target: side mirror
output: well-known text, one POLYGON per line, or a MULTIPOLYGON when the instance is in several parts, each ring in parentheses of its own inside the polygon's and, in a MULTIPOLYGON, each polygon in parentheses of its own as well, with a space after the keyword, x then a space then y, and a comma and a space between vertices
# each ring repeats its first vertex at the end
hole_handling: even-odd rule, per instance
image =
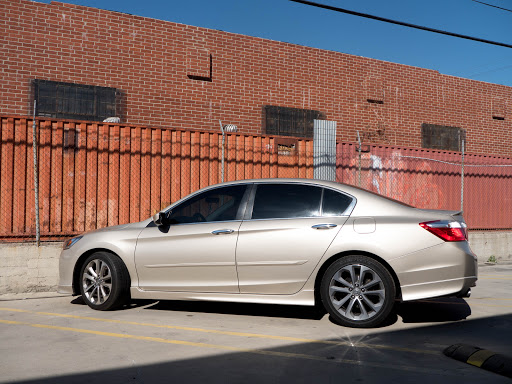
POLYGON ((165 225, 167 220, 166 213, 164 212, 157 212, 152 218, 154 223, 158 226, 160 226, 165 225))

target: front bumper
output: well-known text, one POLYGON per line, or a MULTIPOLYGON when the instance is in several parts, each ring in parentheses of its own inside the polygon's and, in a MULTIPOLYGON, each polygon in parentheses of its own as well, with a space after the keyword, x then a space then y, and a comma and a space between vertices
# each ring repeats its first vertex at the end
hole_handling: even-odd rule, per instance
POLYGON ((73 277, 74 269, 77 257, 72 249, 70 249, 61 251, 59 262, 59 282, 57 291, 60 293, 69 294, 75 294, 73 287, 73 277))
POLYGON ((70 285, 59 285, 57 291, 59 293, 64 294, 73 295, 75 294, 72 286, 70 285))

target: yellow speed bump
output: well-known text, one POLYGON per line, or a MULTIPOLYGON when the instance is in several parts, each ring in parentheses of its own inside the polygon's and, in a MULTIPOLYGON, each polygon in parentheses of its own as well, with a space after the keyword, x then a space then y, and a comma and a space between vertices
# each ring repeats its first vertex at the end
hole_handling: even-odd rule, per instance
POLYGON ((443 353, 447 356, 474 366, 482 368, 487 370, 507 377, 512 378, 512 358, 492 351, 464 344, 455 344, 445 349, 443 353))

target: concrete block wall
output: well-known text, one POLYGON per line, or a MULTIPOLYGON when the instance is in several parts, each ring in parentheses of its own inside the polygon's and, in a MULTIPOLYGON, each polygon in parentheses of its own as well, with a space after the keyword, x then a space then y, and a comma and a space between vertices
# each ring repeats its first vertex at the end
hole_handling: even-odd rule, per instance
MULTIPOLYGON (((62 242, 54 243, 43 243, 39 248, 33 243, 0 244, 0 295, 16 294, 40 292, 56 292, 58 283, 58 260, 62 246, 62 242)), ((512 232, 503 232, 484 231, 470 233, 469 239, 472 250, 477 254, 479 264, 486 262, 490 256, 494 255, 499 263, 512 262, 512 232)))
POLYGON ((337 122, 338 141, 355 142, 358 130, 366 143, 421 147, 421 123, 460 127, 467 132, 467 153, 512 156, 512 87, 503 86, 444 75, 436 71, 286 43, 53 1, 49 4, 25 0, 2 0, 0 4, 0 33, 2 40, 0 47, 0 115, 28 115, 31 111, 31 79, 41 79, 110 87, 122 90, 126 104, 122 119, 123 123, 219 131, 219 119, 225 124, 236 124, 242 134, 264 134, 262 106, 272 105, 317 110, 325 113, 327 119, 337 122))
POLYGON ((497 262, 510 261, 512 260, 512 232, 508 231, 469 231, 469 241, 473 252, 477 254, 480 262, 486 262, 493 255, 497 261, 497 262))
POLYGON ((58 260, 62 246, 62 242, 55 243, 43 243, 39 248, 33 243, 8 243, 0 244, 0 294, 39 292, 48 292, 55 291, 58 283, 58 260))

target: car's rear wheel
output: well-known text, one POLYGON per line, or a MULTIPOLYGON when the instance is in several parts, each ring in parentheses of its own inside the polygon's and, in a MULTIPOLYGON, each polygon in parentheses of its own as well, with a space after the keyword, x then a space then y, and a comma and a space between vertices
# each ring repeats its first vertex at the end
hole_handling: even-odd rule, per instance
POLYGON ((333 318, 342 325, 346 326, 363 328, 368 327, 374 327, 382 323, 390 314, 393 308, 396 291, 394 281, 388 270, 379 262, 369 257, 360 255, 354 255, 341 258, 333 263, 325 272, 321 280, 320 292, 323 305, 333 318))
POLYGON ((83 300, 92 308, 98 310, 107 310, 116 308, 124 304, 129 297, 129 275, 123 262, 116 256, 106 252, 96 252, 86 259, 81 269, 80 276, 80 288, 83 300))

